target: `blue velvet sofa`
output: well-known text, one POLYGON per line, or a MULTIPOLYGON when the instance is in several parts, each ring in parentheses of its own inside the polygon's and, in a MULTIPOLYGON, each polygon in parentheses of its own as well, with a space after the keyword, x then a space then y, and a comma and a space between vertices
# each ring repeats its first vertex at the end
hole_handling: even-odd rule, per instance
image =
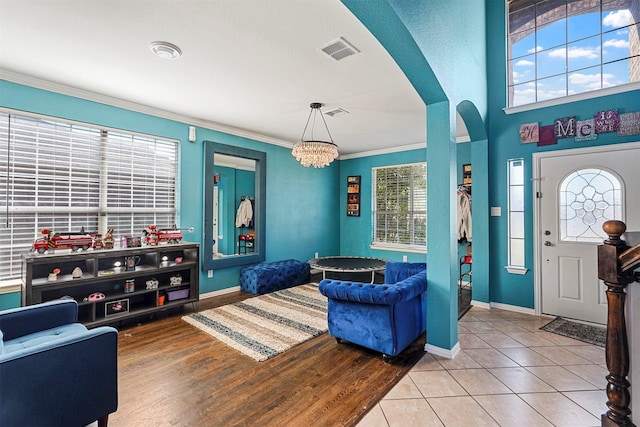
POLYGON ((266 262, 242 268, 240 275, 240 287, 242 291, 258 295, 267 293, 310 282, 310 266, 308 262, 304 262, 293 259, 287 260, 272 262, 266 262))
POLYGON ((0 311, 0 426, 85 426, 98 420, 98 426, 106 426, 109 414, 116 411, 118 404, 117 373, 117 349, 118 333, 116 329, 106 326, 89 330, 77 321, 78 307, 74 300, 60 300, 51 302, 0 311))
POLYGON ((399 354, 421 334, 426 330, 426 296, 427 284, 425 263, 402 263, 388 262, 385 269, 385 284, 373 284, 325 279, 320 282, 319 291, 328 298, 328 331, 339 342, 345 340, 382 353, 386 363, 399 354))

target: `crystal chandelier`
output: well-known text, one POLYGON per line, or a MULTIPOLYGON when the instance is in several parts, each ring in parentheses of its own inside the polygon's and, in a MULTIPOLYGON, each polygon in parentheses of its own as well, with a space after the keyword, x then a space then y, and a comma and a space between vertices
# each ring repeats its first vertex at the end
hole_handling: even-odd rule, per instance
POLYGON ((292 154, 304 167, 308 167, 312 166, 316 168, 322 168, 329 165, 334 159, 338 157, 338 147, 333 141, 329 132, 328 127, 320 109, 323 105, 320 103, 310 103, 311 110, 301 138, 301 141, 294 145, 292 150, 292 154), (331 142, 319 140, 315 140, 313 136, 313 129, 319 113, 331 142), (313 120, 311 128, 311 138, 305 140, 305 134, 312 116, 313 120))

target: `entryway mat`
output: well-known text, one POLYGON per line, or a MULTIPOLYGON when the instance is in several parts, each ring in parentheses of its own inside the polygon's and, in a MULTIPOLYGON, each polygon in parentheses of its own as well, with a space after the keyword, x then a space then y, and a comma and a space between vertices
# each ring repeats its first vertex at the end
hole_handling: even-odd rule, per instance
POLYGON ((606 341, 606 327, 602 326, 590 325, 568 320, 568 319, 557 317, 549 323, 541 327, 540 329, 560 335, 578 340, 603 347, 605 347, 606 341))

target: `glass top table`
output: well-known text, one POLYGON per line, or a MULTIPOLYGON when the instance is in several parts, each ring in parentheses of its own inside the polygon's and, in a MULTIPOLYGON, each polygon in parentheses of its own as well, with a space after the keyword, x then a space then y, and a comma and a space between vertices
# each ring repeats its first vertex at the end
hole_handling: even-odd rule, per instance
POLYGON ((312 269, 317 269, 323 271, 323 279, 327 278, 326 275, 327 272, 352 273, 371 273, 371 283, 374 282, 376 271, 384 270, 386 265, 386 260, 378 258, 350 256, 329 256, 327 257, 322 257, 309 260, 309 263, 312 269))

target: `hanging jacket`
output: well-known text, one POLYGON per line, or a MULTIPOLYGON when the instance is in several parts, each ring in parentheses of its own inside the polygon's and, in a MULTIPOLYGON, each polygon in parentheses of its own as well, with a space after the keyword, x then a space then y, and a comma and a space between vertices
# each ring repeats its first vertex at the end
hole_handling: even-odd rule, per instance
POLYGON ((249 227, 253 216, 253 210, 251 202, 248 197, 241 201, 237 211, 236 219, 235 224, 236 227, 249 227))
POLYGON ((470 196, 466 193, 462 191, 457 191, 457 217, 458 219, 457 236, 458 241, 465 239, 470 243, 472 239, 472 226, 471 203, 470 196))

